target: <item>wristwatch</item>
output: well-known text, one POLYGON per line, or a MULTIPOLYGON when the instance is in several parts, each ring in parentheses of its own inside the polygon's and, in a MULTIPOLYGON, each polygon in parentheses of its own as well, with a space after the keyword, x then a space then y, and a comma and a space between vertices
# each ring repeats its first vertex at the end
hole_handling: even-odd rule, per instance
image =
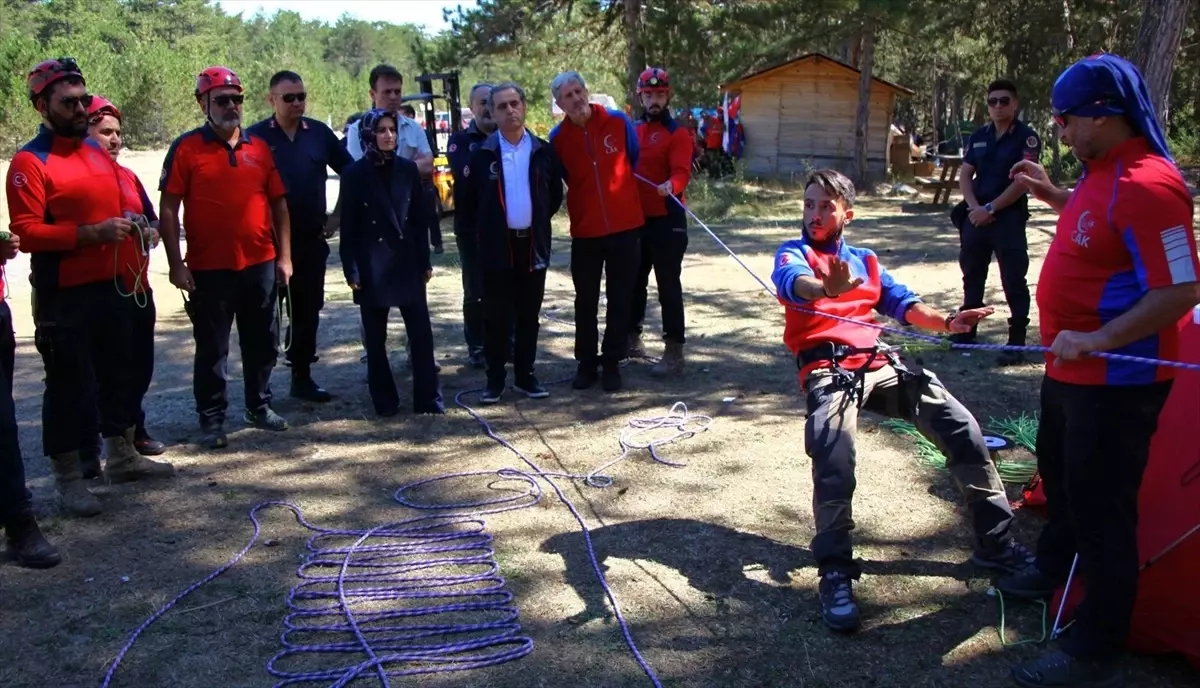
POLYGON ((994 215, 994 209, 993 205, 990 201, 983 206, 985 210, 990 215, 994 215))

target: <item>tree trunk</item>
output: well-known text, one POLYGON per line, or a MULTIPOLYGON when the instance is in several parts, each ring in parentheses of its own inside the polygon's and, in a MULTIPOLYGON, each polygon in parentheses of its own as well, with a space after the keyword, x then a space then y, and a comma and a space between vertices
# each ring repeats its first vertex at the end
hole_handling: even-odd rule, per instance
POLYGON ((1066 52, 1068 56, 1073 52, 1075 44, 1075 36, 1072 26, 1070 0, 1063 0, 1063 20, 1064 36, 1066 52))
POLYGON ((641 41, 641 5, 640 0, 624 0, 623 24, 625 32, 627 55, 626 96, 635 116, 640 115, 641 107, 636 94, 636 86, 638 78, 646 66, 646 53, 645 48, 641 41))
POLYGON ((1189 16, 1191 0, 1144 0, 1142 13, 1133 60, 1145 78, 1159 121, 1164 124, 1168 121, 1168 108, 1170 97, 1170 87, 1175 58, 1179 50, 1182 35, 1189 16))
POLYGON ((855 152, 851 168, 851 177, 860 193, 870 193, 871 177, 868 166, 869 134, 869 121, 876 27, 872 16, 868 14, 863 18, 860 54, 860 77, 855 132, 855 152))

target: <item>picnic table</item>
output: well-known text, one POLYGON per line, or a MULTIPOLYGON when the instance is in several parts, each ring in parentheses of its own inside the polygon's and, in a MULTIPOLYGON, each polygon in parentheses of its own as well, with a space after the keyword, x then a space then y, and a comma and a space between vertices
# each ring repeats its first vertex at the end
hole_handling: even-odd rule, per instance
POLYGON ((938 205, 949 205, 951 192, 958 189, 958 172, 962 162, 962 155, 940 154, 936 158, 941 162, 941 171, 940 178, 926 177, 916 177, 914 181, 918 187, 925 189, 932 189, 934 193, 933 204, 938 205))

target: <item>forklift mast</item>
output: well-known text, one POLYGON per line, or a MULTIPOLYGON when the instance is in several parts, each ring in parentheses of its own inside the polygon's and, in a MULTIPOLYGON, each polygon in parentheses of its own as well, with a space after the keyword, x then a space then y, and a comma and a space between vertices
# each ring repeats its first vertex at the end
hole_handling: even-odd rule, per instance
POLYGON ((436 108, 432 105, 437 98, 442 98, 446 100, 449 113, 450 133, 457 133, 462 130, 462 122, 459 75, 456 70, 451 72, 422 74, 416 77, 421 93, 433 97, 430 102, 430 107, 426 108, 424 114, 426 126, 425 132, 435 157, 439 156, 439 148, 437 142, 437 133, 436 108), (434 93, 434 80, 442 81, 442 93, 434 93))

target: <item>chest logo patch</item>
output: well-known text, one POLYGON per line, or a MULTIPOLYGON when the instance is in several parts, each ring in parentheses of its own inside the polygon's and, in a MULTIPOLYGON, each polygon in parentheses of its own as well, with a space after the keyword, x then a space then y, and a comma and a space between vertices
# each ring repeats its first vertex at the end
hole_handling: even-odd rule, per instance
POLYGON ((1089 247, 1091 230, 1095 228, 1095 220, 1090 211, 1084 211, 1077 221, 1077 225, 1072 237, 1073 242, 1079 246, 1085 248, 1089 247))
POLYGON ((650 137, 649 141, 650 145, 656 145, 660 139, 660 132, 654 132, 650 137))
POLYGON ((607 134, 603 139, 603 144, 605 148, 605 152, 608 154, 615 154, 619 151, 616 146, 612 141, 613 134, 607 134))

